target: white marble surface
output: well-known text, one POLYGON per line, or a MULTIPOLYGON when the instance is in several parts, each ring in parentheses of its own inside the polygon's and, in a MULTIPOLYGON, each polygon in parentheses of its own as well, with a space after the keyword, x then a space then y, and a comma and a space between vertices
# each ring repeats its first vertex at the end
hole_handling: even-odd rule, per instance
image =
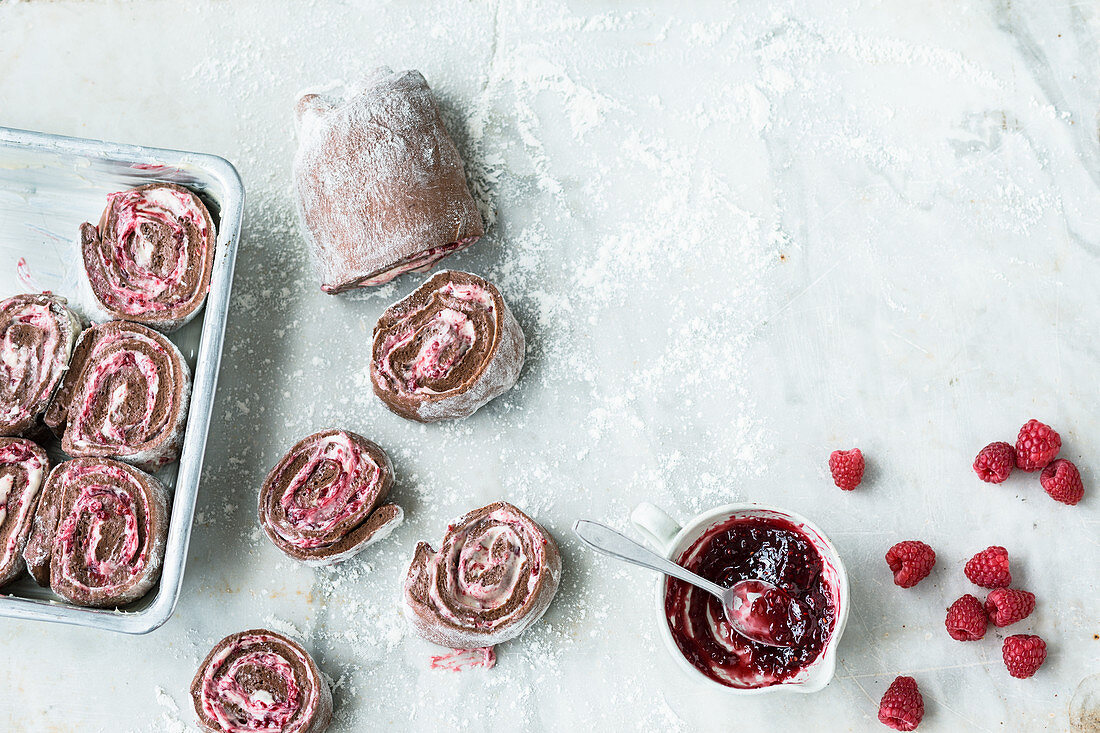
POLYGON ((171 622, 145 638, 10 621, 0 625, 0 728, 18 731, 193 731, 186 688, 198 660, 221 635, 256 625, 298 629, 336 685, 336 730, 884 730, 875 719, 878 699, 896 673, 914 674, 926 697, 925 731, 1082 730, 1072 700, 1079 684, 1100 688, 1097 407, 1100 317, 1099 4, 1056 0, 662 3, 319 2, 0 2, 0 125, 219 153, 239 166, 249 197, 222 374, 182 600, 171 622), (367 336, 381 309, 416 285, 410 277, 367 298, 329 297, 317 290, 294 219, 288 171, 295 140, 290 107, 297 90, 382 64, 420 69, 437 90, 476 184, 496 216, 487 238, 452 261, 496 280, 528 333, 529 361, 518 388, 461 424, 421 427, 392 416, 368 393, 367 336), (649 574, 591 556, 567 532, 578 515, 625 525, 630 507, 648 498, 682 517, 733 499, 773 502, 809 515, 834 538, 851 572, 854 603, 834 683, 812 696, 726 697, 683 677, 659 641, 649 574), (499 497, 524 506, 562 540, 566 571, 561 593, 542 624, 500 649, 496 669, 454 674, 428 670, 429 645, 406 633, 394 600, 416 540, 439 541, 447 519, 499 497), (363 432, 392 452, 407 524, 352 563, 327 572, 291 564, 259 535, 254 510, 258 483, 280 454, 301 435, 332 424, 363 432), (954 643, 943 630, 943 608, 970 587, 960 572, 966 557, 993 542, 1009 547, 1018 584, 1038 593, 1038 610, 1012 631, 1043 634, 1051 655, 1033 680, 1011 680, 1000 661, 999 629, 977 644, 954 643), (1015 476, 999 488, 977 482, 968 465, 985 442, 1011 438, 1029 416, 1054 424, 1089 486, 1076 509, 1048 500, 1033 476, 1015 476), (911 537, 932 543, 941 558, 932 576, 912 591, 894 587, 882 556, 893 542, 911 537), (858 444, 869 457, 868 480, 852 495, 831 487, 825 466, 829 450, 858 444))

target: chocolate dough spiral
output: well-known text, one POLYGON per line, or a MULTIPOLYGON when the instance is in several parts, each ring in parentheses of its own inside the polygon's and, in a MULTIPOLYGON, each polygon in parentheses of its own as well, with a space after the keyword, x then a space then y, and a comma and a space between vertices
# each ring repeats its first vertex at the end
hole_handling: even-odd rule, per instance
POLYGON ((232 634, 218 643, 205 658, 191 684, 191 695, 201 727, 209 733, 322 733, 331 722, 333 705, 330 691, 313 659, 299 644, 277 633, 262 628, 232 634))
POLYGON ((28 569, 37 582, 77 605, 100 607, 122 606, 145 595, 160 577, 168 528, 169 495, 163 485, 153 477, 129 465, 102 458, 78 458, 60 464, 50 473, 40 499, 24 554, 28 569))
POLYGON ((424 542, 418 544, 404 584, 404 612, 414 631, 424 639, 439 645, 465 649, 491 646, 519 635, 544 614, 557 590, 561 573, 561 560, 558 546, 550 534, 521 511, 508 503, 498 502, 470 512, 450 525, 438 553, 424 542))
POLYGON ((151 183, 136 188, 108 195, 108 203, 97 226, 85 222, 80 229, 85 274, 94 297, 111 318, 138 322, 165 331, 174 330, 193 318, 203 303, 209 290, 216 240, 215 226, 209 212, 198 196, 184 187, 168 183, 151 183))
POLYGON ((308 436, 294 445, 272 470, 261 487, 259 507, 261 525, 274 544, 291 558, 313 565, 333 564, 349 558, 386 535, 402 521, 403 513, 397 505, 384 502, 393 483, 392 463, 384 451, 374 443, 352 432, 331 429, 308 436))
POLYGON ((89 328, 77 344, 70 367, 45 417, 46 424, 61 437, 63 450, 71 456, 115 457, 150 472, 178 458, 191 391, 190 371, 178 348, 163 335, 139 324, 123 322, 111 322, 89 328))
POLYGON ((67 307, 65 299, 45 293, 19 295, 0 301, 0 435, 26 435, 42 429, 41 418, 64 374, 83 325, 81 319, 67 307))
POLYGON ((510 389, 518 379, 524 360, 525 342, 522 330, 496 287, 478 276, 458 271, 441 271, 430 278, 412 293, 385 311, 374 328, 370 373, 374 391, 393 412, 408 419, 425 422, 468 417, 489 401, 510 389))
POLYGON ((0 543, 0 587, 19 577, 25 566, 23 552, 27 542, 42 486, 49 471, 49 461, 45 452, 33 442, 20 438, 0 438, 0 543))

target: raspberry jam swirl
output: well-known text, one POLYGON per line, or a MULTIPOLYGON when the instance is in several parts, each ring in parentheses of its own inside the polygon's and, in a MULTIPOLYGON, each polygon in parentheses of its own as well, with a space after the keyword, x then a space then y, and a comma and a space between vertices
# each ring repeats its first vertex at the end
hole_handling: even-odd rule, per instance
POLYGON ((449 282, 435 292, 425 307, 407 317, 404 328, 386 335, 378 362, 378 370, 395 391, 407 394, 438 394, 457 388, 449 376, 459 368, 468 355, 473 360, 486 351, 482 343, 491 343, 494 336, 493 301, 486 289, 476 284, 458 284, 449 282))
POLYGON ((115 579, 127 580, 143 571, 147 562, 147 556, 142 546, 141 537, 149 533, 148 517, 140 525, 138 514, 130 495, 121 487, 93 484, 85 488, 78 496, 69 514, 60 525, 58 535, 60 562, 57 569, 61 577, 76 587, 101 587, 115 579), (101 556, 104 537, 109 535, 115 538, 101 556))
POLYGON ((425 422, 466 417, 490 400, 506 391, 515 383, 522 367, 525 346, 522 331, 497 289, 485 280, 468 273, 445 271, 436 274, 406 298, 386 310, 374 329, 371 374, 374 391, 391 410, 404 417, 425 422))
POLYGON ((114 316, 163 328, 174 328, 193 315, 207 294, 216 236, 214 226, 208 210, 194 193, 178 185, 157 183, 107 195, 108 203, 97 228, 88 223, 82 226, 82 247, 86 274, 93 293, 101 306, 114 316))
MULTIPOLYGON (((369 287, 383 284, 407 272, 425 272, 431 269, 434 264, 448 255, 464 248, 476 241, 480 237, 469 237, 462 240, 431 248, 405 258, 391 266, 356 282, 354 287, 369 287)), ((331 286, 322 285, 322 289, 326 292, 334 292, 331 286)))
POLYGON ((218 643, 203 662, 192 684, 191 692, 197 714, 204 730, 220 733, 319 733, 330 723, 332 707, 331 695, 315 663, 305 650, 290 639, 266 630, 251 630, 229 636, 218 643))
POLYGON ((295 559, 321 564, 346 559, 389 532, 402 518, 401 510, 393 504, 383 504, 393 483, 393 469, 389 458, 379 446, 357 434, 333 429, 312 435, 299 442, 284 456, 265 480, 260 497, 260 521, 268 535, 279 548, 295 559))
POLYGON ((0 539, 3 543, 0 553, 0 586, 17 578, 25 567, 22 554, 29 535, 36 505, 49 465, 48 458, 43 450, 31 441, 19 438, 0 438, 0 539))
POLYGON ((456 643, 438 642, 459 648, 471 648, 489 646, 519 634, 542 614, 556 590, 560 572, 560 558, 555 541, 545 530, 517 508, 502 502, 470 513, 449 527, 440 550, 436 553, 422 543, 405 583, 407 612, 413 612, 414 629, 424 632, 418 624, 433 624, 432 633, 422 635, 435 642, 435 635, 451 636, 456 643), (481 643, 468 643, 481 638, 481 643))
POLYGON ((62 432, 63 449, 72 456, 110 456, 133 463, 146 470, 153 470, 177 458, 190 394, 190 372, 178 349, 163 335, 137 324, 114 322, 89 329, 78 344, 69 373, 46 417, 47 424, 62 432))
MULTIPOLYGON (((71 439, 74 447, 83 450, 126 445, 130 435, 140 438, 154 431, 154 410, 161 385, 157 363, 145 352, 132 349, 128 345, 112 352, 110 348, 123 338, 132 338, 153 349, 158 346, 143 335, 127 337, 112 336, 100 341, 99 346, 106 355, 94 362, 88 370, 84 387, 75 406, 75 413, 71 418, 71 439), (136 410, 127 408, 135 403, 139 406, 136 410), (142 388, 133 390, 136 383, 142 388)), ((93 359, 99 354, 93 351, 93 359)))
POLYGON ((0 302, 0 435, 21 435, 40 425, 40 419, 63 376, 82 326, 79 318, 67 308, 65 299, 45 294, 32 295, 18 295, 0 302))
POLYGON ((91 606, 118 606, 137 599, 150 589, 159 576, 167 532, 168 495, 163 486, 152 477, 133 467, 106 459, 82 458, 60 464, 50 475, 37 510, 34 528, 24 554, 32 573, 39 582, 46 581, 55 592, 74 603, 91 606))
POLYGON ((775 685, 794 678, 822 654, 835 626, 838 597, 834 573, 805 531, 780 516, 736 516, 712 525, 676 560, 680 565, 722 586, 729 587, 740 580, 755 579, 771 582, 807 611, 798 621, 800 628, 790 630, 798 642, 792 647, 773 647, 747 640, 729 626, 718 598, 672 578, 666 582, 665 612, 674 642, 691 664, 714 680, 731 687, 754 688, 775 685))

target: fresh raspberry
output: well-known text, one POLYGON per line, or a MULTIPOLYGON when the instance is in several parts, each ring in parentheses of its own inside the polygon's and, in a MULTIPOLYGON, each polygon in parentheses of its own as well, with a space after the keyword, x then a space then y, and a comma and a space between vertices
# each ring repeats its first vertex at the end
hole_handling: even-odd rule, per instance
POLYGON ((1059 434, 1048 426, 1032 418, 1020 429, 1015 447, 1016 455, 1016 467, 1026 471, 1032 471, 1046 467, 1053 460, 1060 450, 1061 442, 1059 434))
POLYGON ((835 484, 843 490, 848 491, 854 490, 861 482, 865 467, 865 462, 861 450, 857 448, 846 451, 832 451, 829 460, 829 468, 835 484))
POLYGON ((954 639, 961 641, 969 641, 982 639, 986 633, 988 622, 987 614, 980 600, 971 594, 966 594, 954 602, 947 610, 945 625, 950 636, 954 639))
POLYGON ((923 699, 914 678, 906 676, 899 676, 892 683, 881 699, 878 717, 881 722, 892 729, 900 731, 913 731, 920 724, 924 711, 923 699))
POLYGON ((1016 454, 1013 446, 1005 442, 993 442, 982 449, 976 457, 973 463, 973 469, 981 480, 990 483, 999 484, 1006 480, 1009 476, 1016 463, 1016 454))
POLYGON ((984 588, 1000 588, 1007 587, 1011 582, 1008 552, 1004 547, 992 546, 977 554, 966 563, 964 570, 966 577, 975 584, 984 588))
POLYGON ((1084 492, 1083 484, 1077 467, 1070 461, 1063 459, 1056 459, 1044 468, 1040 477, 1040 482, 1045 491, 1055 500, 1070 505, 1076 505, 1082 497, 1084 492))
POLYGON ((1035 607, 1035 595, 1029 592, 1017 589, 999 588, 990 592, 985 603, 985 609, 990 619, 996 627, 1003 627, 1015 623, 1029 616, 1035 607))
POLYGON ((1041 667, 1046 657, 1046 645, 1043 639, 1035 635, 1013 635, 1004 639, 1002 653, 1004 662, 1011 676, 1021 679, 1029 678, 1041 667))
POLYGON ((885 556, 886 561, 890 569, 894 574, 894 583, 903 588, 909 588, 915 585, 928 576, 935 564, 936 556, 932 548, 921 541, 911 540, 897 543, 888 550, 885 556))

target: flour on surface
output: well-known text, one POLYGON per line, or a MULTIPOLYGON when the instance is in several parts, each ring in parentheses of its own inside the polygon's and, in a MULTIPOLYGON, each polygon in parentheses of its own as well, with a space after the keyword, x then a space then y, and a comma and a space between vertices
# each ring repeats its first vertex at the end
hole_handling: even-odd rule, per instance
MULTIPOLYGON (((860 508, 922 488, 897 524, 912 530, 951 526, 943 482, 888 451, 886 437, 851 435, 870 426, 907 425, 906 435, 935 445, 969 385, 989 399, 1053 370, 1034 348, 1013 355, 1015 366, 982 369, 989 297, 1039 339, 1092 331, 1086 252, 1095 240, 1096 186, 1088 182, 1094 93, 1056 95, 989 10, 943 5, 933 23, 924 9, 863 3, 859 10, 781 0, 730 20, 693 6, 588 13, 553 2, 348 5, 193 2, 156 10, 110 1, 86 5, 88 30, 157 77, 179 79, 169 92, 139 95, 112 74, 100 74, 94 91, 70 82, 64 102, 14 107, 14 122, 223 154, 239 168, 249 194, 215 411, 183 593, 173 621, 155 634, 132 641, 146 679, 181 699, 201 657, 226 633, 266 625, 296 632, 334 683, 337 731, 359 730, 383 720, 395 728, 716 728, 728 716, 795 724, 812 700, 757 709, 697 692, 681 678, 658 632, 652 593, 657 579, 586 551, 572 538, 571 520, 602 519, 631 534, 627 516, 638 501, 656 502, 680 521, 714 505, 747 499, 805 507, 844 547, 851 566, 879 570, 886 530, 861 526, 860 508), (431 426, 403 422, 384 409, 369 387, 370 332, 380 312, 422 280, 408 275, 380 288, 334 297, 320 293, 296 221, 289 168, 295 151, 293 104, 297 91, 319 79, 353 78, 380 64, 422 70, 466 168, 487 235, 446 264, 486 276, 502 290, 528 337, 527 362, 517 386, 466 421, 431 426), (467 510, 505 498, 548 528, 563 546, 564 574, 557 599, 541 622, 499 649, 494 668, 476 675, 433 675, 427 659, 441 652, 408 632, 396 599, 418 540, 437 545, 448 522, 467 510), (344 427, 388 450, 407 522, 352 561, 314 570, 288 561, 267 540, 256 520, 256 492, 268 470, 295 441, 323 427, 344 427), (880 439, 874 456, 895 471, 846 504, 829 492, 823 444, 880 439), (943 291, 946 273, 931 262, 959 262, 959 305, 927 294, 943 291), (1023 280, 1041 308, 1022 312, 1008 287, 1023 280), (98 99, 121 99, 134 107, 124 116, 98 99), (155 30, 170 21, 186 47, 155 30)), ((64 35, 63 3, 0 4, 6 47, 27 55, 12 64, 14 84, 34 85, 33 63, 47 47, 77 47, 82 36, 64 35)), ((854 619, 844 640, 849 663, 913 651, 879 618, 854 619)), ((1072 37, 1039 45, 1052 59, 1072 41, 1067 69, 1099 69, 1092 46, 1072 37)), ((836 680, 852 720, 874 716, 850 681, 836 680)), ((973 684, 974 710, 1001 696, 996 679, 973 684)), ((1072 375, 1071 338, 1060 340, 1059 374, 1072 375)), ((862 586, 887 611, 901 613, 873 582, 862 586)), ((1059 395, 1057 379, 1036 384, 1036 394, 1059 395)), ((1058 622, 1077 629, 1088 620, 1069 611, 1058 622)), ((1014 2, 1012 14, 1025 27, 1034 16, 1014 2)))

